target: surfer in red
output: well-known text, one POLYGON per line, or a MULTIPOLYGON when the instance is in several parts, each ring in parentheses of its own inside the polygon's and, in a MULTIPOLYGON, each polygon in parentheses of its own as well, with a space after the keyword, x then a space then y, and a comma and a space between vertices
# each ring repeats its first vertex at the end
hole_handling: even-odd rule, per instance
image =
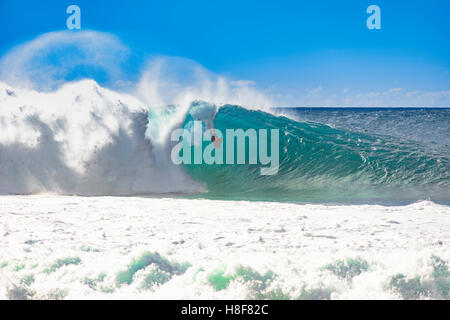
POLYGON ((222 141, 223 143, 223 138, 218 138, 216 134, 214 128, 211 128, 211 141, 216 149, 221 149, 222 141))

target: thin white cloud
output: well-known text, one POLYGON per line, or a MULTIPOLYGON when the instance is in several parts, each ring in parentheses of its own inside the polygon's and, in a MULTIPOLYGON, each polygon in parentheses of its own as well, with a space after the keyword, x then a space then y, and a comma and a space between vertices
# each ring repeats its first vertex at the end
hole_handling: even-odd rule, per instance
POLYGON ((270 94, 274 101, 283 101, 277 104, 281 106, 294 106, 317 107, 325 106, 336 107, 450 107, 450 90, 430 91, 419 91, 421 90, 410 91, 399 87, 390 89, 383 91, 376 91, 353 93, 349 90, 343 90, 339 93, 327 95, 323 94, 311 94, 311 91, 318 92, 322 90, 310 90, 306 95, 298 95, 299 91, 295 92, 290 92, 283 94, 272 92, 270 94))
POLYGON ((252 86, 256 85, 256 82, 252 80, 238 80, 236 81, 232 81, 231 80, 230 85, 237 86, 252 86))
POLYGON ((401 88, 394 88, 383 92, 378 92, 362 93, 355 95, 351 102, 351 106, 368 106, 391 107, 450 107, 450 90, 434 91, 409 91, 405 92, 405 90, 401 88))
POLYGON ((321 86, 318 87, 313 89, 309 91, 310 96, 311 95, 314 95, 320 93, 323 89, 323 87, 321 86))

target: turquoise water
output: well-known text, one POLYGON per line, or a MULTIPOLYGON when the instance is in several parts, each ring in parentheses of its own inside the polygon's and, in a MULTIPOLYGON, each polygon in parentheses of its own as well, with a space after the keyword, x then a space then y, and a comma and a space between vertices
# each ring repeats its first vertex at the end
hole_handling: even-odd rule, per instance
MULTIPOLYGON (((279 169, 277 175, 260 175, 261 164, 248 164, 248 144, 246 144, 246 164, 186 164, 185 168, 191 177, 205 185, 208 192, 195 196, 213 199, 286 201, 303 202, 407 202, 425 199, 441 202, 450 202, 450 156, 447 131, 450 120, 449 109, 421 111, 414 109, 332 109, 289 109, 289 116, 276 116, 270 113, 248 110, 237 106, 227 105, 217 109, 217 113, 214 119, 214 127, 224 132, 228 129, 279 129, 279 169), (420 139, 420 130, 424 131, 424 138, 420 139), (414 133, 413 137, 408 136, 407 130, 414 133), (423 117, 429 120, 420 122, 423 117), (428 131, 436 133, 433 137, 428 131), (434 119, 430 122, 430 113, 434 119)), ((212 110, 210 105, 195 103, 187 114, 183 126, 189 129, 201 108, 212 110)), ((223 145, 228 144, 225 135, 223 145)), ((209 144, 204 142, 203 149, 209 144)))

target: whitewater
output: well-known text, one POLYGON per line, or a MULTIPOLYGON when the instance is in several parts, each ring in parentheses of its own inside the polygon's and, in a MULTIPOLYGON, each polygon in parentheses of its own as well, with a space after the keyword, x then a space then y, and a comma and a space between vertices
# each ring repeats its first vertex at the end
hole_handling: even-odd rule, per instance
POLYGON ((424 201, 405 206, 292 204, 284 203, 130 197, 92 197, 34 195, 30 196, 0 196, 0 298, 57 299, 318 299, 448 299, 449 271, 450 211, 448 207, 424 201))
POLYGON ((2 178, 0 184, 0 193, 28 193, 51 192, 62 194, 99 195, 125 195, 141 193, 186 192, 199 190, 200 187, 191 181, 175 166, 171 165, 170 158, 164 158, 167 153, 163 146, 146 139, 147 113, 143 103, 129 95, 120 94, 101 87, 92 79, 65 85, 55 92, 47 93, 30 90, 19 90, 0 84, 1 124, 2 134, 0 138, 0 170, 2 178))

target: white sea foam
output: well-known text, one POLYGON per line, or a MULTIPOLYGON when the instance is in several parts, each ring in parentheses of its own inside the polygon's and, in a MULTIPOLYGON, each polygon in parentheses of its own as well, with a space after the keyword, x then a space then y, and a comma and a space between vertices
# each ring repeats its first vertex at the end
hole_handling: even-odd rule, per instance
POLYGON ((262 275, 271 270, 275 275, 262 292, 281 290, 290 298, 297 298, 303 292, 320 289, 323 295, 329 289, 330 299, 401 298, 400 292, 388 288, 390 277, 400 273, 409 278, 419 276, 422 282, 432 277, 432 255, 437 256, 444 260, 450 260, 450 207, 425 201, 406 206, 347 205, 299 205, 283 203, 248 202, 117 197, 9 196, 1 196, 0 201, 0 238, 2 250, 0 254, 0 298, 7 298, 7 292, 16 285, 35 292, 34 298, 42 298, 56 289, 65 291, 67 298, 195 298, 239 298, 253 297, 255 287, 235 277, 224 290, 216 290, 211 276, 222 269, 225 276, 234 276, 238 266, 250 267, 262 275), (131 284, 116 285, 117 274, 126 269, 133 259, 140 257, 145 252, 157 252, 170 261, 191 264, 185 273, 173 276, 168 282, 142 290, 144 279, 151 271, 151 266, 136 273, 131 284), (347 258, 362 259, 368 263, 368 268, 348 279, 343 279, 322 267, 347 258), (52 272, 48 271, 56 261, 67 257, 80 258, 80 264, 61 265, 52 272), (26 286, 23 279, 31 275, 35 281, 26 286), (101 273, 106 273, 104 280, 96 280, 101 273))
MULTIPOLYGON (((181 168, 172 164, 170 157, 169 133, 175 128, 181 126, 191 102, 199 98, 212 98, 216 94, 215 89, 205 95, 201 95, 209 80, 198 86, 200 93, 196 93, 197 86, 185 88, 175 100, 168 100, 164 97, 158 96, 158 92, 163 93, 165 88, 150 92, 155 94, 155 100, 137 93, 121 93, 102 87, 92 79, 67 83, 52 91, 42 91, 33 89, 13 87, 5 83, 0 82, 0 182, 0 194, 52 192, 62 194, 95 195, 127 195, 141 193, 156 193, 179 192, 188 193, 204 191, 204 186, 188 178, 181 168), (172 107, 163 107, 158 103, 176 104, 172 107), (152 116, 150 124, 147 117, 150 109, 152 116)), ((152 88, 156 82, 160 83, 161 79, 149 84, 148 79, 139 82, 139 90, 144 91, 144 87, 152 88)), ((218 93, 217 97, 227 102, 226 97, 218 93)))
POLYGON ((160 145, 145 138, 147 123, 147 106, 131 95, 118 93, 101 87, 92 79, 67 84, 52 92, 41 92, 33 90, 13 88, 3 83, 0 84, 0 173, 0 193, 31 193, 50 192, 66 194, 101 194, 99 195, 172 192, 192 192, 201 191, 202 187, 185 176, 179 168, 171 163, 167 145, 160 145))

